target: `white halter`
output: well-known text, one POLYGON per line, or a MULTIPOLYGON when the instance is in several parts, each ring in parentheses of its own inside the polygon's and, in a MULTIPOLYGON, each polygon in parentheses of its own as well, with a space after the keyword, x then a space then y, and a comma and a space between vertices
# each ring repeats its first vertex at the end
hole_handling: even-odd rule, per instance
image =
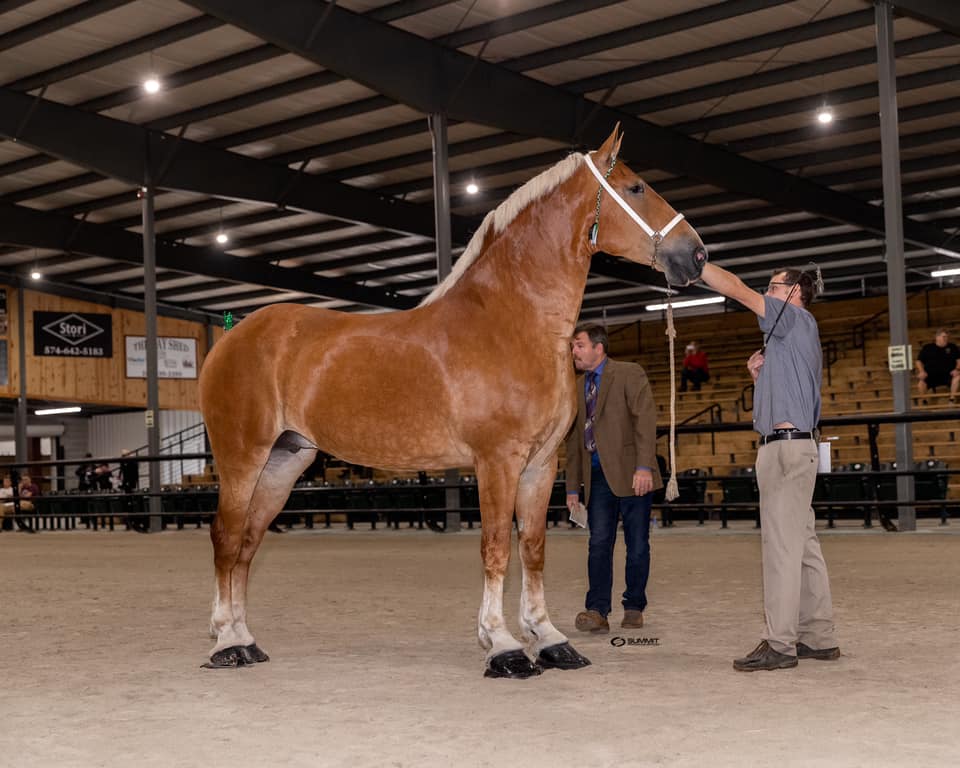
POLYGON ((599 171, 594 164, 589 153, 584 154, 586 163, 603 188, 607 191, 616 202, 644 231, 656 244, 663 240, 669 233, 685 216, 679 212, 667 225, 657 232, 645 222, 643 218, 632 209, 609 184, 606 179, 599 171))
MULTIPOLYGON (((587 165, 600 183, 602 188, 606 190, 616 202, 644 231, 654 241, 654 263, 655 261, 659 244, 684 217, 680 212, 664 227, 658 231, 653 230, 620 196, 610 185, 594 164, 589 153, 584 156, 587 165)), ((672 501, 679 496, 676 466, 676 408, 675 367, 671 362, 670 371, 671 398, 670 421, 670 461, 671 475, 666 488, 665 497, 667 501, 672 501)), ((666 333, 669 339, 669 360, 674 361, 674 344, 675 330, 673 325, 672 308, 668 299, 668 325, 666 333)), ((600 200, 598 190, 598 196, 596 212, 597 218, 591 230, 591 243, 596 246, 596 234, 598 229, 600 200)), ((612 164, 608 175, 613 168, 612 164)))

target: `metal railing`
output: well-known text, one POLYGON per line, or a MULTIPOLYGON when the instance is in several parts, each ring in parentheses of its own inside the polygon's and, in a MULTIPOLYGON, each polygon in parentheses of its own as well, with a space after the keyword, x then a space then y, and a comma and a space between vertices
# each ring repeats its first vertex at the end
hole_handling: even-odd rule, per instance
MULTIPOLYGON (((676 425, 678 428, 692 423, 701 416, 708 413, 710 414, 710 424, 716 424, 722 423, 723 419, 722 417, 723 411, 722 405, 718 402, 713 402, 683 420, 676 425)), ((665 427, 657 427, 657 439, 669 434, 669 428, 665 427)), ((715 436, 711 432, 711 447, 713 452, 716 452, 715 436)))
MULTIPOLYGON (((346 515, 349 528, 356 519, 368 519, 374 528, 378 520, 401 521, 439 526, 440 514, 458 510, 469 524, 480 518, 476 483, 379 483, 365 482, 351 486, 305 485, 294 490, 284 511, 312 526, 314 515, 324 516, 329 526, 333 515, 346 515), (447 488, 460 488, 461 507, 451 509, 444 493, 447 488)), ((216 485, 202 490, 120 493, 61 493, 30 498, 33 510, 21 509, 22 500, 16 497, 7 502, 13 505, 11 521, 23 526, 54 524, 58 520, 86 520, 100 521, 112 527, 115 519, 121 519, 136 529, 161 528, 148 511, 147 499, 160 497, 164 506, 163 519, 177 520, 180 528, 184 519, 196 519, 198 523, 208 521, 215 508, 216 485), (184 500, 191 502, 191 509, 177 508, 184 500), (208 499, 210 503, 201 508, 198 499, 208 499)), ((880 424, 960 420, 960 409, 903 413, 878 413, 824 418, 822 427, 864 425, 871 440, 871 469, 857 472, 869 481, 862 499, 815 499, 814 508, 827 512, 829 521, 837 510, 867 510, 866 523, 875 512, 883 523, 886 510, 894 507, 922 512, 938 511, 944 523, 951 511, 960 511, 960 502, 943 498, 888 498, 897 492, 888 480, 902 476, 933 478, 960 474, 959 469, 880 469, 875 435, 880 424)), ((752 423, 723 423, 720 404, 711 404, 676 427, 678 434, 710 433, 712 443, 719 432, 752 431, 752 423), (710 413, 711 423, 691 423, 691 419, 710 413)), ((731 513, 746 511, 754 514, 758 508, 757 501, 728 499, 721 503, 698 502, 661 505, 675 516, 690 511, 701 518, 716 512, 724 522, 731 513)), ((91 462, 73 459, 9 465, 14 468, 41 470, 91 462)), ((549 509, 555 524, 564 518, 564 484, 558 483, 549 509)), ((681 486, 696 483, 724 482, 736 476, 699 474, 677 477, 681 486)), ((138 457, 138 461, 209 460, 210 454, 199 453, 138 457)), ((97 464, 119 462, 121 458, 92 459, 97 464)), ((820 477, 841 477, 839 472, 820 477)))

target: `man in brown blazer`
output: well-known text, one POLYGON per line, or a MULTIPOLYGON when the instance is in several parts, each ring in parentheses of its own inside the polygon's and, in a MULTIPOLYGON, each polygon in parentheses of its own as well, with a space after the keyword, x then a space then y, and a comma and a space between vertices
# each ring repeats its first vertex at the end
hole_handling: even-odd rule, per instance
POLYGON ((583 325, 575 330, 572 345, 574 364, 585 375, 577 378, 578 405, 577 416, 566 442, 566 472, 567 504, 572 512, 577 508, 581 483, 588 512, 589 539, 588 562, 589 587, 585 601, 585 610, 577 615, 575 624, 578 630, 596 633, 609 632, 608 615, 611 609, 613 559, 618 523, 622 519, 626 549, 626 590, 623 594, 624 617, 620 627, 642 628, 650 563, 649 532, 652 492, 662 487, 656 459, 656 413, 651 388, 643 368, 636 364, 615 361, 607 357, 608 338, 604 329, 595 325, 583 325))

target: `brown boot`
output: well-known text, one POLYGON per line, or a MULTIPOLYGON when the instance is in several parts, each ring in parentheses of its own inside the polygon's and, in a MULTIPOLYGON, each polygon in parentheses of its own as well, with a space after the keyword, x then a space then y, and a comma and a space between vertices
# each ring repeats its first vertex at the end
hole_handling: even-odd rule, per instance
POLYGON ((748 672, 762 670, 774 670, 798 667, 798 656, 779 653, 769 646, 768 642, 765 640, 760 642, 756 648, 745 657, 734 660, 733 664, 734 670, 748 672))
POLYGON ((831 647, 819 649, 812 648, 799 641, 796 646, 798 659, 836 660, 841 656, 839 647, 831 647))
POLYGON ((578 613, 575 620, 575 626, 579 631, 599 634, 599 633, 609 633, 609 624, 607 618, 601 615, 598 611, 593 610, 589 610, 578 613))
POLYGON ((641 628, 643 625, 643 615, 642 611, 636 610, 625 610, 623 619, 620 626, 623 628, 641 628))

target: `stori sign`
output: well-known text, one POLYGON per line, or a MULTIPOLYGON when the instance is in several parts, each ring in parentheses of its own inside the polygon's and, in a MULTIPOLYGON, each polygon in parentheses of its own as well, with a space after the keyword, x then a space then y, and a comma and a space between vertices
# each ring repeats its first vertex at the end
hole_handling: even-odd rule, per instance
POLYGON ((109 358, 113 356, 112 343, 112 318, 110 314, 41 312, 36 310, 33 314, 34 338, 34 356, 86 357, 109 358))

